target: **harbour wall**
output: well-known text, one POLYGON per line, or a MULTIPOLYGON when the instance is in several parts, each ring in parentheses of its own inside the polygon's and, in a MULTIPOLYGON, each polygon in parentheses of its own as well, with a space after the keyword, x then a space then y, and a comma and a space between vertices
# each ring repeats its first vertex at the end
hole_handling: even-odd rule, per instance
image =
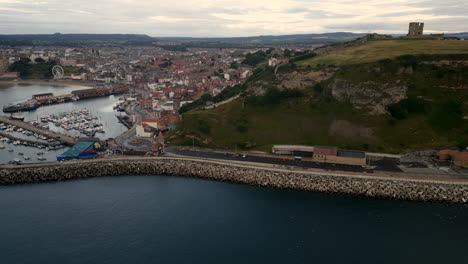
POLYGON ((106 176, 133 175, 162 175, 191 177, 278 188, 287 189, 356 195, 379 198, 385 198, 424 201, 435 201, 453 203, 468 203, 468 184, 464 183, 436 182, 416 180, 408 180, 384 178, 376 176, 364 176, 350 175, 342 176, 322 174, 318 172, 310 173, 269 168, 261 168, 252 166, 211 161, 179 158, 140 158, 130 158, 94 160, 74 162, 27 165, 20 166, 8 165, 0 166, 0 184, 4 185, 26 183, 32 183, 106 176))

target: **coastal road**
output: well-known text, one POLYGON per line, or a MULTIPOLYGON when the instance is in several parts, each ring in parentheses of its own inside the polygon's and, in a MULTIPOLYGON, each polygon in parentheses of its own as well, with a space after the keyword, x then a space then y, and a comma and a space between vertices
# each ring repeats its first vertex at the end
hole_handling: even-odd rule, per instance
POLYGON ((237 155, 234 153, 225 153, 209 152, 197 151, 185 150, 168 147, 166 148, 166 152, 181 156, 201 158, 217 159, 224 160, 239 161, 243 161, 288 166, 307 168, 319 169, 333 171, 361 172, 371 173, 374 171, 371 169, 367 169, 360 166, 325 163, 314 162, 308 161, 298 161, 291 158, 284 161, 280 158, 268 157, 261 156, 247 155, 244 157, 241 155, 237 155))
POLYGON ((136 126, 142 123, 142 121, 145 117, 145 115, 139 108, 138 104, 133 104, 128 107, 126 112, 131 115, 135 116, 135 121, 133 127, 128 130, 119 136, 115 138, 115 142, 119 145, 129 149, 144 151, 151 151, 152 142, 149 140, 136 138, 136 126), (128 143, 135 140, 140 141, 142 144, 134 145, 128 143))

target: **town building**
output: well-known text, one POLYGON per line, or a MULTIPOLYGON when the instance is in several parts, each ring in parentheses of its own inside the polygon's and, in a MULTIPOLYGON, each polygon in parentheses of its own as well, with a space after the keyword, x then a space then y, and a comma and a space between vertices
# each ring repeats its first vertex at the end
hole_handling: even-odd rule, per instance
POLYGON ((154 132, 158 129, 158 120, 154 119, 143 119, 142 123, 136 127, 136 136, 142 138, 151 138, 154 136, 154 132))
POLYGON ((446 149, 438 152, 437 154, 440 160, 452 160, 454 165, 466 168, 468 168, 468 151, 458 151, 456 150, 446 149))
POLYGON ((272 153, 279 155, 286 155, 299 156, 305 160, 324 163, 331 163, 349 165, 366 166, 366 154, 365 152, 350 150, 341 150, 335 147, 331 146, 312 146, 290 145, 274 145, 272 149, 272 153))
POLYGON ((20 77, 20 73, 18 72, 10 72, 6 73, 0 72, 0 80, 14 80, 19 78, 20 77))

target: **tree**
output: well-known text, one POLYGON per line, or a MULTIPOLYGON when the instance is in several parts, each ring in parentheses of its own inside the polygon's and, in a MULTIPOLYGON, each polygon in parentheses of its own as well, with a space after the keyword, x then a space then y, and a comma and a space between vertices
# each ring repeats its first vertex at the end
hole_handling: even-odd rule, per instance
POLYGON ((37 63, 45 63, 45 60, 41 58, 36 58, 34 61, 37 63))
POLYGON ((233 61, 232 63, 231 61, 230 68, 234 69, 238 69, 238 65, 239 66, 237 61, 233 61))

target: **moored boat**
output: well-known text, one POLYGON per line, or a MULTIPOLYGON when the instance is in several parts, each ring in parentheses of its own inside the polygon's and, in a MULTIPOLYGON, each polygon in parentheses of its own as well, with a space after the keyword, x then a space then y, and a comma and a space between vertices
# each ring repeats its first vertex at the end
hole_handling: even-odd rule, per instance
POLYGON ((19 113, 14 113, 10 115, 10 119, 15 120, 25 121, 24 120, 24 115, 23 115, 19 113))

